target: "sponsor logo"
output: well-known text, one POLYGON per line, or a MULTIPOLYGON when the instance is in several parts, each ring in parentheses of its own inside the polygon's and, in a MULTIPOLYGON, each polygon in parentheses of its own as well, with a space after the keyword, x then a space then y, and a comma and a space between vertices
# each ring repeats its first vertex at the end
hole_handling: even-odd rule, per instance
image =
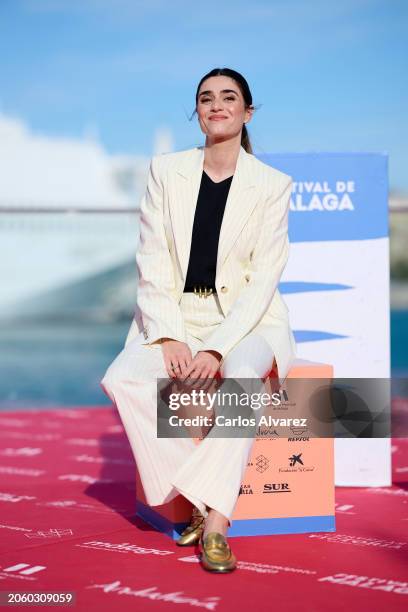
POLYGON ((0 502, 18 503, 18 502, 22 501, 33 500, 37 498, 34 496, 21 495, 17 495, 13 493, 4 492, 0 492, 0 502))
POLYGON ((149 555, 156 555, 161 556, 174 555, 173 551, 142 547, 129 542, 119 543, 114 543, 102 541, 90 541, 76 544, 77 547, 90 548, 96 550, 102 550, 113 551, 123 553, 127 553, 129 552, 134 554, 149 555))
POLYGON ((286 389, 281 389, 279 392, 281 402, 278 406, 278 409, 286 410, 290 407, 294 408, 296 406, 296 402, 290 400, 288 393, 286 389))
POLYGON ((102 483, 106 484, 110 484, 116 482, 111 479, 94 477, 89 475, 83 474, 66 474, 58 476, 58 480, 68 480, 74 482, 81 482, 89 484, 96 484, 94 483, 102 484, 102 483))
POLYGON ((407 546, 407 542, 401 542, 390 540, 382 540, 378 538, 374 538, 341 534, 310 534, 309 537, 325 540, 329 542, 333 542, 345 544, 351 544, 361 546, 367 546, 384 548, 395 549, 401 549, 407 546))
POLYGON ((263 492, 261 493, 290 493, 292 492, 290 488, 288 483, 264 483, 263 492))
MULTIPOLYGON (((79 445, 90 446, 94 447, 98 447, 100 443, 97 439, 93 438, 70 438, 66 440, 66 444, 79 445)), ((105 446, 105 440, 104 442, 104 448, 105 446)))
MULTIPOLYGON (((308 427, 303 423, 299 425, 294 425, 290 427, 290 429, 294 435, 295 436, 302 436, 306 431, 307 433, 308 427)), ((303 419, 304 422, 307 419, 303 419)))
MULTIPOLYGON (((99 447, 100 443, 99 439, 91 438, 70 438, 65 441, 67 443, 65 444, 84 446, 99 447)), ((128 445, 119 441, 110 440, 104 440, 103 444, 104 448, 127 448, 128 445)))
POLYGON ((95 514, 106 514, 110 515, 118 512, 127 516, 133 516, 133 512, 127 507, 114 506, 110 505, 109 508, 105 508, 100 505, 82 502, 78 502, 77 500, 68 500, 55 500, 47 502, 37 502, 36 505, 41 506, 65 509, 65 508, 83 511, 91 512, 95 514))
POLYGON ((269 463, 270 463, 268 458, 261 454, 256 457, 255 462, 256 470, 260 473, 262 473, 266 471, 269 467, 269 463))
POLYGON ((383 488, 368 488, 363 490, 367 491, 365 492, 374 493, 379 493, 387 495, 404 496, 402 497, 408 496, 408 490, 402 489, 391 488, 387 489, 383 488))
POLYGON ((20 448, 7 448, 0 452, 1 455, 6 456, 13 457, 17 456, 30 457, 36 456, 42 453, 43 451, 41 448, 24 447, 20 448))
POLYGON ((134 466, 134 461, 125 459, 116 458, 108 457, 110 458, 104 457, 95 457, 85 454, 80 455, 75 455, 71 457, 75 461, 87 463, 101 463, 105 464, 107 463, 111 464, 124 465, 129 465, 134 466))
POLYGON ((289 437, 287 438, 288 442, 306 442, 310 440, 306 433, 308 429, 307 427, 305 428, 300 428, 292 427, 289 429, 296 435, 293 437, 289 437))
POLYGON ((14 531, 31 532, 31 529, 20 527, 14 525, 0 524, 0 529, 8 529, 14 531))
POLYGON ((38 565, 33 565, 26 563, 19 563, 0 569, 0 578, 14 578, 26 580, 35 580, 36 578, 35 574, 36 574, 46 569, 46 566, 38 565))
POLYGON ((315 470, 315 466, 306 466, 303 461, 303 453, 294 454, 288 458, 289 463, 289 467, 279 467, 278 470, 280 472, 311 472, 315 470))
POLYGON ((157 586, 152 586, 140 589, 134 589, 127 585, 122 585, 119 579, 109 583, 88 585, 86 588, 102 589, 105 593, 115 593, 119 595, 146 598, 156 601, 160 600, 180 604, 186 604, 196 608, 201 607, 210 610, 215 610, 217 605, 222 600, 217 596, 208 596, 201 599, 187 595, 185 592, 180 590, 168 593, 163 593, 159 591, 157 586))
POLYGON ((0 473, 29 476, 35 477, 40 476, 46 473, 45 470, 33 469, 25 468, 21 468, 13 466, 0 466, 0 473))
MULTIPOLYGON (((255 572, 258 573, 262 573, 277 574, 283 572, 307 575, 314 575, 318 572, 314 570, 310 570, 285 566, 274 565, 266 563, 261 563, 238 560, 237 563, 237 568, 255 572)), ((189 556, 177 558, 180 561, 190 563, 199 563, 199 557, 195 555, 191 555, 189 556)))
POLYGON ((279 437, 279 435, 276 430, 271 427, 263 427, 259 426, 257 429, 256 436, 261 437, 279 437))
POLYGON ((239 492, 239 495, 251 495, 253 494, 253 490, 250 484, 241 484, 239 492))
POLYGON ((64 529, 51 528, 47 530, 40 530, 33 532, 29 534, 25 534, 25 537, 32 539, 33 538, 59 538, 59 539, 63 536, 69 535, 73 535, 73 530, 68 528, 64 529))
POLYGON ((298 463, 302 465, 304 465, 302 459, 301 460, 302 453, 300 453, 297 455, 293 454, 289 459, 290 463, 290 466, 293 466, 297 464, 298 463))
POLYGON ((318 579, 318 581, 324 581, 347 586, 365 588, 386 592, 399 594, 408 595, 408 582, 395 581, 376 577, 370 577, 342 573, 338 573, 333 575, 329 575, 318 579))
POLYGON ((288 410, 289 406, 293 406, 294 404, 289 402, 289 399, 288 394, 286 389, 280 389, 280 390, 276 392, 279 394, 280 398, 280 402, 277 404, 271 402, 268 404, 269 410, 288 410))

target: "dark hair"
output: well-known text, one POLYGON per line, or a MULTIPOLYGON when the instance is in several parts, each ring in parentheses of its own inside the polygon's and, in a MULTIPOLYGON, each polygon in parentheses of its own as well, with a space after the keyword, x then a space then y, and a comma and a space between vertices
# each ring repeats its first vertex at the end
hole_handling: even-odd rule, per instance
MULTIPOLYGON (((196 108, 198 102, 198 94, 202 83, 207 79, 214 76, 226 76, 231 78, 236 81, 236 82, 239 87, 244 99, 245 107, 252 107, 252 95, 246 80, 239 72, 229 68, 215 68, 202 77, 197 87, 195 99, 196 101, 196 108)), ((253 152, 246 125, 243 123, 241 138, 241 144, 246 151, 247 152, 252 154, 253 152)), ((191 117, 196 113, 196 109, 195 109, 191 117)))

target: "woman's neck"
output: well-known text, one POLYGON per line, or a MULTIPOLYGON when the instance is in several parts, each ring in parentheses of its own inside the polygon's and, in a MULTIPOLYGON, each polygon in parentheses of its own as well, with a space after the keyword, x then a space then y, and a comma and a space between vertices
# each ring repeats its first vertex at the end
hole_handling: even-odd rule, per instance
POLYGON ((204 161, 203 168, 209 175, 217 180, 222 180, 225 178, 234 174, 238 157, 240 152, 240 141, 227 141, 210 145, 206 144, 204 148, 204 161))

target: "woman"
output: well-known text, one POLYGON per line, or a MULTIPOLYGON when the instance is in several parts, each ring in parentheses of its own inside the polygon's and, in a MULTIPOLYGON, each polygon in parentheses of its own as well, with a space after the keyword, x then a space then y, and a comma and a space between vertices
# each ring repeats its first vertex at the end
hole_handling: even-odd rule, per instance
POLYGON ((194 505, 192 519, 177 543, 185 546, 199 542, 203 567, 211 571, 228 572, 236 567, 236 559, 226 537, 253 441, 250 437, 229 439, 205 437, 197 446, 191 438, 157 438, 156 378, 190 379, 213 379, 219 370, 221 378, 261 379, 266 376, 275 360, 280 382, 284 379, 295 356, 296 346, 288 319, 288 309, 276 288, 289 255, 288 214, 292 180, 290 176, 257 160, 253 155, 246 127, 253 114, 252 96, 244 76, 233 70, 216 68, 202 78, 196 91, 196 110, 201 130, 206 135, 205 146, 152 157, 146 192, 141 204, 140 241, 136 257, 139 276, 136 311, 123 349, 107 370, 101 385, 117 407, 130 442, 149 505, 161 505, 182 494, 194 505))

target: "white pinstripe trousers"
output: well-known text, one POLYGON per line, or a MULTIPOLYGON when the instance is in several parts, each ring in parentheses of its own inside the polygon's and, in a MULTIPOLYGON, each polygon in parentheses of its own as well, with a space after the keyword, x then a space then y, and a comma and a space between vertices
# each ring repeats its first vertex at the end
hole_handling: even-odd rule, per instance
MULTIPOLYGON (((142 332, 124 348, 110 365, 100 383, 103 390, 116 406, 131 446, 143 486, 148 504, 152 506, 166 503, 181 493, 207 517, 207 507, 215 509, 225 516, 232 526, 232 516, 254 439, 249 437, 229 438, 204 438, 197 446, 191 438, 157 438, 157 378, 168 378, 160 344, 144 345, 142 332)), ((252 331, 244 337, 225 357, 220 369, 221 378, 244 378, 257 380, 256 392, 260 392, 259 382, 270 370, 274 356, 273 350, 263 336, 252 331)), ((206 298, 201 298, 193 293, 183 293, 180 303, 184 318, 188 343, 193 357, 213 330, 224 318, 217 295, 213 294, 206 298)))

